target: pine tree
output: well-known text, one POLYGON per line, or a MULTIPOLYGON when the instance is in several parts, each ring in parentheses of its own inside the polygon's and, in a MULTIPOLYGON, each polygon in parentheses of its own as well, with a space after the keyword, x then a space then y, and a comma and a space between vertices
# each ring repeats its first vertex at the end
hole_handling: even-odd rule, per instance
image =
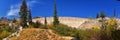
POLYGON ((116 9, 114 9, 114 17, 116 17, 116 9))
POLYGON ((27 26, 27 16, 26 18, 27 14, 27 9, 26 0, 23 0, 20 10, 19 14, 20 16, 20 25, 24 28, 28 27, 27 26))
POLYGON ((102 19, 102 27, 101 27, 104 31, 106 28, 106 24, 104 19, 106 16, 105 17, 105 12, 103 11, 101 11, 101 15, 100 16, 102 19))
POLYGON ((41 24, 39 21, 36 21, 35 25, 34 26, 35 28, 39 28, 41 24))
POLYGON ((101 11, 101 15, 100 16, 102 19, 106 17, 105 12, 103 11, 101 11))
POLYGON ((57 14, 56 2, 56 0, 54 0, 54 17, 53 15, 54 19, 53 23, 55 27, 59 24, 59 22, 57 14))
POLYGON ((15 23, 17 22, 16 18, 14 18, 12 22, 15 23))
POLYGON ((28 24, 31 25, 32 23, 32 18, 30 9, 28 9, 28 11, 27 15, 28 13, 27 18, 28 24))
POLYGON ((98 13, 96 14, 96 18, 99 18, 100 17, 98 13))
POLYGON ((45 22, 44 23, 46 29, 47 27, 47 18, 45 16, 45 22))

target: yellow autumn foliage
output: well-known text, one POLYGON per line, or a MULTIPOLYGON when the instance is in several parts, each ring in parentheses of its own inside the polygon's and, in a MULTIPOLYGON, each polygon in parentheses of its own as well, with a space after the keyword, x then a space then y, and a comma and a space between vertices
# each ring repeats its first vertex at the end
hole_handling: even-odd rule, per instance
POLYGON ((100 27, 96 25, 93 25, 92 28, 94 30, 98 30, 99 32, 100 28, 100 27))
POLYGON ((107 30, 108 29, 110 28, 111 29, 116 29, 118 27, 117 22, 115 18, 112 18, 108 20, 107 30))
POLYGON ((115 18, 112 18, 108 20, 108 24, 106 28, 106 31, 107 35, 111 35, 111 32, 115 30, 116 30, 117 26, 118 28, 117 22, 115 18))
POLYGON ((114 19, 109 19, 108 22, 108 26, 114 25, 116 20, 114 19))

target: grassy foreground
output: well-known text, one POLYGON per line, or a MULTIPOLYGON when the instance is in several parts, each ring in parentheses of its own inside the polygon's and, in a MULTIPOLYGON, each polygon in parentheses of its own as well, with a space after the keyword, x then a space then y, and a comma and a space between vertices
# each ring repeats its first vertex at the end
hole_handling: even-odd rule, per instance
POLYGON ((63 37, 56 34, 51 30, 50 29, 46 29, 34 28, 26 28, 28 29, 23 29, 25 30, 21 31, 20 36, 17 37, 17 36, 11 38, 10 40, 68 40, 70 39, 62 38, 63 37))

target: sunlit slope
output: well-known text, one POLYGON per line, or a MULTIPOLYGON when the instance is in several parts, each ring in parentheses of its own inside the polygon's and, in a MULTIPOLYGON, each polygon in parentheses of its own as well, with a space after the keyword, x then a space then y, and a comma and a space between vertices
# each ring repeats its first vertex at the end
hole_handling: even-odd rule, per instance
POLYGON ((69 38, 67 39, 68 38, 63 38, 63 37, 56 34, 51 30, 47 29, 34 28, 29 28, 25 29, 20 32, 20 36, 17 37, 17 36, 11 38, 10 40, 71 40, 69 38))
MULTIPOLYGON (((86 18, 82 18, 70 17, 59 17, 59 19, 60 23, 73 27, 78 28, 78 26, 79 26, 87 20, 86 18)), ((44 24, 44 19, 46 19, 42 17, 40 18, 33 19, 33 22, 39 21, 44 24)), ((47 17, 47 21, 49 25, 50 24, 53 22, 53 17, 47 17)))
MULTIPOLYGON (((101 22, 98 20, 103 20, 100 18, 96 19, 84 18, 70 17, 59 17, 60 24, 61 23, 75 28, 82 29, 91 29, 93 27, 100 27, 101 26, 101 22)), ((42 17, 40 18, 33 19, 33 22, 39 21, 40 22, 43 24, 44 24, 44 19, 46 19, 42 17)), ((53 17, 47 17, 47 20, 48 24, 52 24, 53 20, 53 17)), ((120 23, 120 19, 117 19, 118 23, 119 25, 120 23)), ((106 17, 105 19, 108 20, 110 19, 106 17)), ((119 27, 117 28, 120 28, 120 24, 119 27)))

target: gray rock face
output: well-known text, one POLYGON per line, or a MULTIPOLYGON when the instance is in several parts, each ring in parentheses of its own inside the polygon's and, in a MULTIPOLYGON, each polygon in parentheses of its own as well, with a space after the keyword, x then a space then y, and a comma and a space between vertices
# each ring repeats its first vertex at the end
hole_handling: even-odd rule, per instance
MULTIPOLYGON (((101 18, 95 19, 82 18, 72 17, 59 17, 60 24, 61 23, 75 28, 84 29, 90 29, 94 26, 98 26, 101 27, 101 21, 102 19, 101 18)), ((44 24, 44 20, 46 20, 42 17, 38 18, 36 18, 32 20, 34 22, 39 21, 43 24, 44 24)), ((53 22, 53 17, 47 17, 47 21, 49 25, 50 24, 53 22)), ((107 24, 108 19, 111 19, 107 17, 105 19, 105 24, 107 24)), ((117 28, 120 28, 120 19, 117 19, 118 23, 119 23, 119 27, 117 28)))
MULTIPOLYGON (((88 20, 86 18, 82 18, 70 17, 59 17, 59 19, 60 23, 65 24, 72 27, 77 28, 83 23, 84 23, 84 21, 88 20)), ((41 17, 42 18, 33 19, 33 22, 36 22, 37 20, 41 22, 43 25, 44 23, 44 21, 45 19, 41 17)), ((47 17, 47 20, 48 24, 52 24, 53 22, 53 17, 47 17)))

